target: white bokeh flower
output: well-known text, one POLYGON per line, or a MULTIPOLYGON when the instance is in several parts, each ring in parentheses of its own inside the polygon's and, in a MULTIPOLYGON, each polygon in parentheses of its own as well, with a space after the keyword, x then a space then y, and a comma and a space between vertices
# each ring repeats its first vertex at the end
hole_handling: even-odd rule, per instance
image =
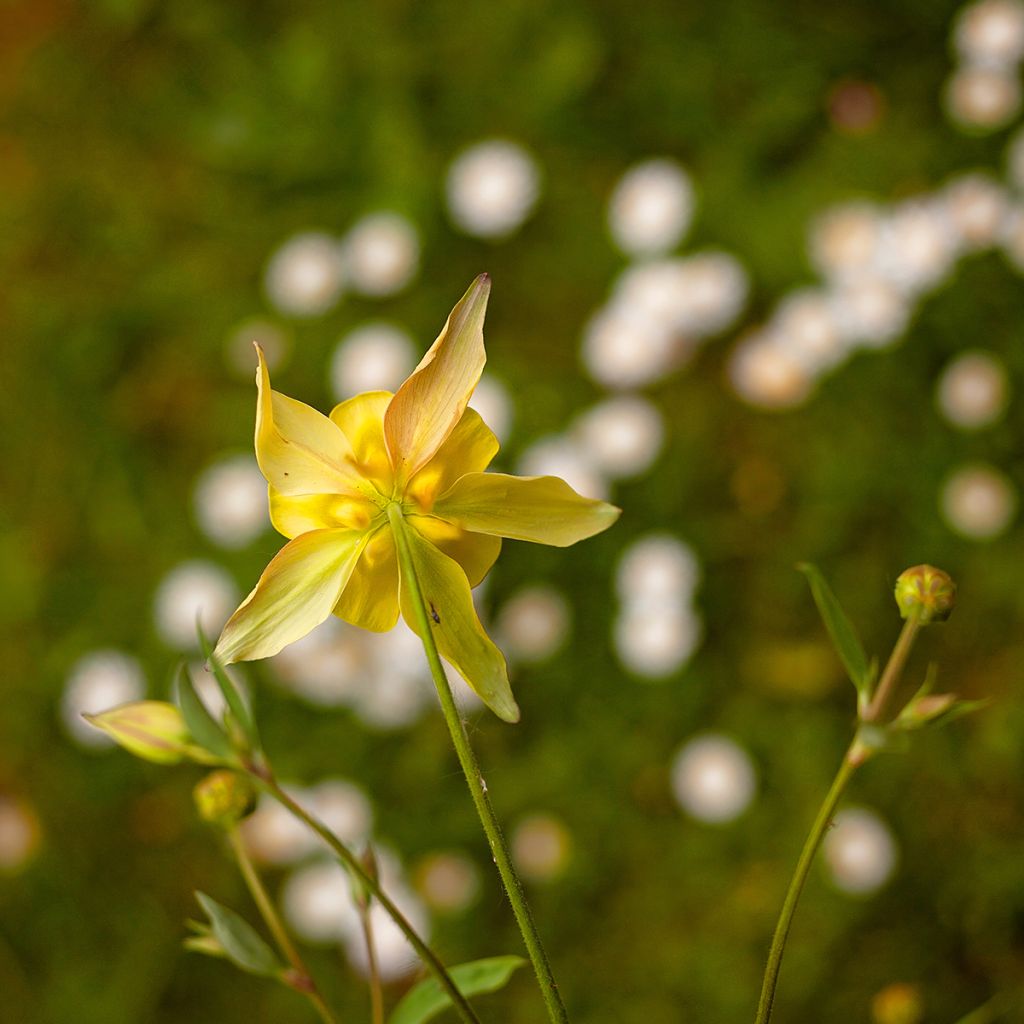
POLYGON ((146 689, 146 680, 141 664, 132 656, 118 650, 102 649, 85 654, 74 663, 66 679, 60 708, 63 725, 73 740, 83 747, 100 749, 113 747, 114 742, 106 733, 87 722, 81 715, 105 711, 118 705, 143 699, 146 689))
POLYGON ((612 236, 617 246, 629 256, 661 255, 675 248, 683 239, 691 223, 695 204, 693 185, 688 175, 677 162, 667 159, 652 159, 633 166, 624 174, 615 187, 609 203, 608 220, 612 236))
POLYGON ((533 210, 538 198, 540 186, 540 172, 535 159, 522 147, 507 140, 489 140, 475 145, 464 151, 453 161, 447 175, 447 199, 450 216, 455 225, 467 234, 481 238, 498 239, 508 236, 520 227, 533 210))
POLYGON ((842 891, 854 895, 868 895, 880 889, 891 877, 895 869, 898 857, 896 843, 887 825, 872 811, 862 808, 851 807, 839 811, 835 816, 832 828, 826 834, 823 841, 823 857, 833 884, 842 891))
POLYGON ((969 464, 954 471, 944 484, 941 494, 941 509, 948 525, 957 533, 971 540, 987 540, 997 537, 1006 531, 1016 515, 1019 499, 1015 487, 1005 474, 994 467, 982 464, 969 464))
POLYGON ((603 474, 614 480, 635 477, 648 470, 660 454, 664 441, 665 430, 662 416, 656 406, 645 398, 634 395, 622 395, 607 399, 590 408, 578 417, 571 428, 571 433, 592 464, 603 474))
POLYGON ((331 357, 329 376, 333 396, 339 402, 367 391, 383 390, 395 392, 416 365, 416 347, 408 333, 397 325, 381 321, 374 321, 357 327, 342 338, 331 357))
POLYGON ((322 232, 306 232, 292 237, 276 250, 269 261, 264 278, 265 290, 270 301, 280 313, 297 317, 315 316, 329 311, 340 299, 344 284, 344 272, 342 256, 337 239, 322 232))
POLYGON ((995 131, 1005 126, 1018 115, 1021 103, 1021 87, 1018 72, 978 65, 965 65, 956 70, 947 82, 945 94, 945 104, 948 115, 962 127, 978 132, 995 131))
POLYGON ((671 779, 672 789, 679 806, 693 818, 710 824, 723 824, 734 820, 746 810, 754 798, 757 786, 756 774, 750 756, 732 739, 718 734, 704 734, 687 741, 674 756, 671 765, 671 779))
POLYGON ((353 290, 365 296, 382 297, 397 293, 410 283, 419 269, 420 244, 417 229, 407 218, 397 213, 384 211, 367 215, 355 224, 342 241, 343 261, 353 290))
POLYGON ((963 429, 974 430, 989 426, 1000 418, 1005 411, 1008 399, 1008 383, 1006 369, 1002 362, 991 353, 975 350, 960 354, 944 370, 938 384, 936 397, 939 408, 949 422, 963 429))
POLYGON ((266 530, 269 524, 267 485, 252 454, 224 457, 205 469, 196 481, 193 499, 194 512, 200 529, 210 539, 224 548, 232 549, 244 547, 266 530))
POLYGON ((198 646, 197 621, 208 637, 216 637, 239 601, 237 589, 229 574, 219 566, 202 560, 192 560, 181 564, 169 572, 158 586, 154 600, 154 614, 158 633, 168 646, 182 650, 192 650, 198 646))

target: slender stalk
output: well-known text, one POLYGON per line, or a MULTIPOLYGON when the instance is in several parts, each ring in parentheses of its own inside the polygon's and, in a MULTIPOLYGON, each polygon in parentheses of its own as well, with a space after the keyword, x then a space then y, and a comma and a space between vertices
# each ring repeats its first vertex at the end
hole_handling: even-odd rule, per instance
POLYGON ((795 911, 814 857, 829 826, 837 805, 850 779, 861 762, 855 753, 857 746, 856 739, 845 755, 837 773, 806 839, 788 889, 770 947, 755 1024, 766 1024, 770 1020, 785 945, 795 911))
POLYGON ((507 845, 489 799, 486 786, 452 693, 434 638, 430 620, 405 531, 406 527, 399 506, 394 504, 389 507, 388 514, 396 540, 403 582, 408 588, 426 656, 448 728, 477 812, 532 963, 550 1019, 555 1024, 568 1024, 568 1016, 526 898, 522 884, 513 866, 507 845))
POLYGON ((356 855, 321 822, 287 794, 268 770, 250 767, 249 772, 254 782, 324 840, 352 874, 356 876, 394 921, 452 1001, 454 1007, 464 1024, 480 1024, 477 1015, 455 984, 442 962, 418 934, 410 922, 361 863, 356 855))
POLYGON ((379 968, 374 940, 372 921, 370 913, 370 903, 360 907, 360 916, 364 939, 367 950, 367 960, 371 1005, 372 1024, 384 1024, 383 998, 379 968))
POLYGON ((309 971, 287 932, 247 852, 236 827, 232 827, 227 830, 229 842, 244 879, 262 917, 284 957, 288 960, 295 974, 293 987, 307 996, 325 1024, 339 1024, 323 1000, 309 971))
POLYGON ((874 696, 859 718, 862 725, 849 747, 806 839, 786 895, 770 948, 755 1024, 769 1024, 785 945, 795 911, 814 857, 829 826, 837 805, 854 773, 871 755, 874 748, 865 742, 862 734, 868 731, 862 727, 882 725, 894 716, 892 705, 907 658, 922 624, 918 614, 911 614, 906 620, 886 665, 874 696))
POLYGON ((872 700, 862 715, 862 722, 875 724, 890 717, 889 709, 907 658, 922 624, 919 615, 911 614, 904 622, 903 626, 872 700))

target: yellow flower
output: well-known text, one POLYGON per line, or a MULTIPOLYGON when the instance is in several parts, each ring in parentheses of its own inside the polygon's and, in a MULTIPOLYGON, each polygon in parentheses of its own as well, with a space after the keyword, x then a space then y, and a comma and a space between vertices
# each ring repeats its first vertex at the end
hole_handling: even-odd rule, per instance
POLYGON ((517 721, 520 713, 511 693, 504 657, 481 628, 469 591, 481 582, 497 558, 503 537, 567 547, 613 524, 620 511, 607 503, 582 497, 556 477, 523 478, 485 471, 499 449, 496 437, 468 403, 484 366, 483 324, 490 287, 488 275, 479 276, 453 310, 441 332, 416 369, 394 395, 383 391, 363 393, 336 406, 328 417, 271 389, 265 358, 260 348, 255 443, 258 463, 269 484, 270 515, 275 528, 290 540, 270 563, 254 589, 226 624, 214 653, 224 664, 267 657, 308 633, 331 614, 378 633, 393 628, 400 612, 413 630, 419 632, 407 581, 402 579, 394 532, 398 528, 406 538, 439 650, 501 719, 517 721))

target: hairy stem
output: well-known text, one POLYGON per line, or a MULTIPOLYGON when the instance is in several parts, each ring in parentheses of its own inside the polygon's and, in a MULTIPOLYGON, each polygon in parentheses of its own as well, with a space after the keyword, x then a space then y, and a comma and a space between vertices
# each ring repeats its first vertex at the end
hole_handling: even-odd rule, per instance
POLYGON ((408 588, 427 659, 448 728, 477 812, 532 963, 550 1019, 555 1024, 568 1024, 568 1016, 526 898, 522 884, 513 866, 507 845, 489 799, 485 783, 453 696, 434 638, 429 616, 405 531, 406 527, 399 507, 393 504, 389 509, 389 516, 396 541, 403 583, 408 588))

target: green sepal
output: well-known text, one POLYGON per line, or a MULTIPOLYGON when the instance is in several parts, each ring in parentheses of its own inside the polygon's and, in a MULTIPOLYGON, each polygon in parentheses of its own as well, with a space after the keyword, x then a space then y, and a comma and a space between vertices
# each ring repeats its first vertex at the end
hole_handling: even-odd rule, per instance
POLYGON ((254 716, 251 709, 234 682, 214 654, 213 649, 202 628, 201 624, 197 622, 197 634, 200 648, 209 669, 212 673, 224 697, 226 705, 225 720, 230 735, 238 731, 244 739, 245 752, 258 752, 260 748, 259 736, 254 716))
POLYGON ((227 736, 211 715, 198 696, 186 667, 182 665, 179 670, 175 689, 177 702, 189 731, 194 741, 209 753, 230 763, 236 762, 235 753, 227 736))
POLYGON ((870 663, 855 629, 820 571, 811 563, 800 563, 797 567, 808 579, 813 598, 839 657, 858 694, 858 704, 865 707, 870 702, 877 666, 870 663))
MULTIPOLYGON (((449 973, 456 987, 462 995, 468 997, 497 991, 506 984, 514 971, 526 963, 525 959, 514 954, 483 959, 463 964, 450 968, 449 973)), ((424 1024, 452 1005, 450 997, 433 977, 415 985, 397 1005, 389 1017, 388 1024, 424 1024)))
MULTIPOLYGON (((269 946, 248 923, 234 911, 220 904, 202 892, 196 892, 195 896, 210 920, 210 935, 220 946, 225 957, 242 970, 255 975, 270 977, 281 977, 285 968, 269 946)), ((192 940, 186 940, 186 946, 192 940)), ((208 952, 204 947, 201 952, 208 952)))

